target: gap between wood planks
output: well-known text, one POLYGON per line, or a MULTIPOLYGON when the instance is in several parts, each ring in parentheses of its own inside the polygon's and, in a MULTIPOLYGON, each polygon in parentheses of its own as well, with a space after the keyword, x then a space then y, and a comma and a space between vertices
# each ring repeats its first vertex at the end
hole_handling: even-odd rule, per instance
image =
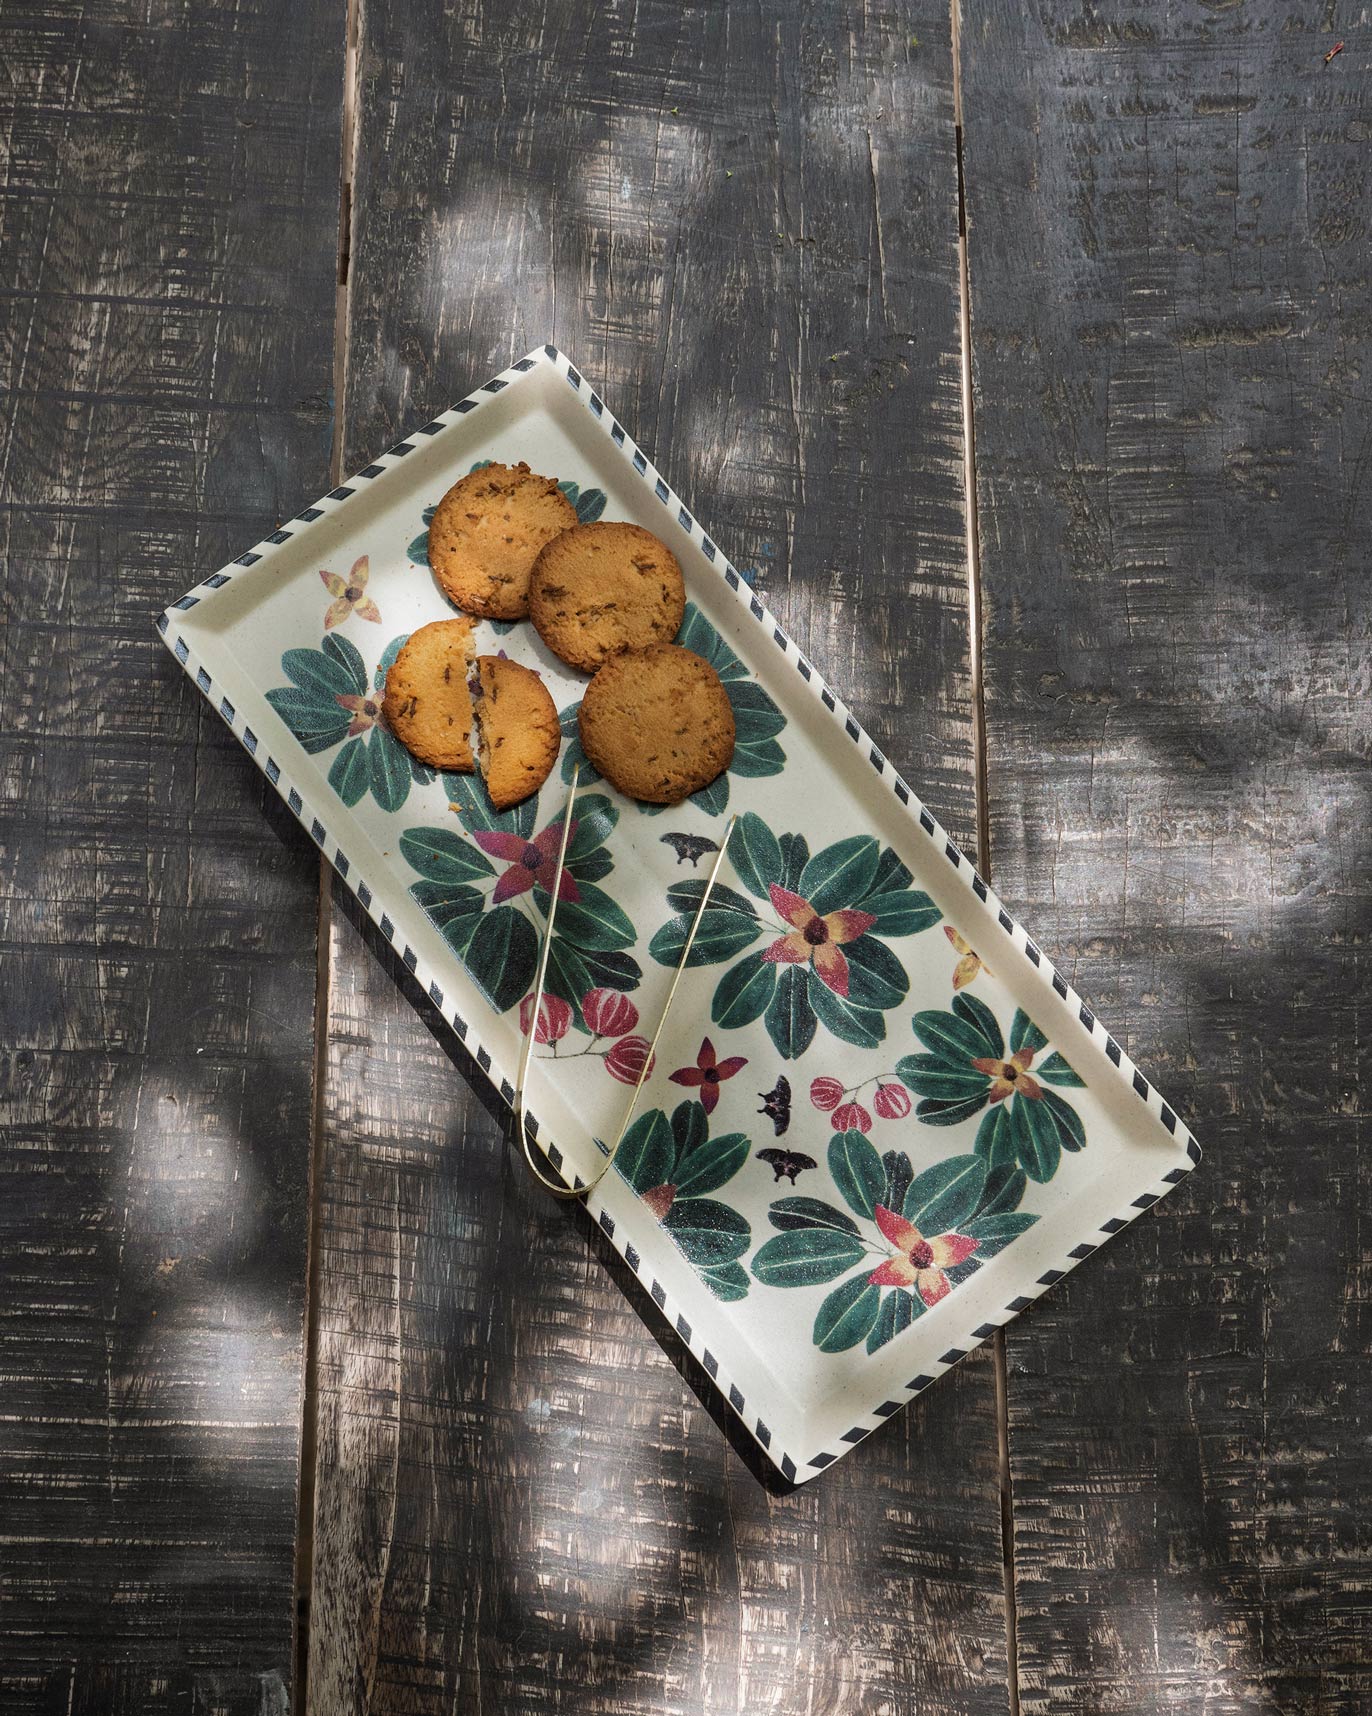
MULTIPOLYGON (((309 1214, 305 1303, 305 1339, 295 1561, 294 1680, 291 1708, 303 1715, 307 1711, 311 1597, 313 1585, 318 1409, 318 1345, 324 1117, 331 965, 331 865, 321 852, 319 872, 309 1177, 308 1186, 309 1214)), ((332 381, 334 419, 329 481, 334 488, 343 482, 346 422, 345 407, 349 328, 349 281, 352 246, 352 193, 356 155, 358 94, 359 0, 348 0, 345 28, 344 84, 341 121, 339 208, 332 381)))
MULTIPOLYGON (((973 773, 978 871, 989 883, 991 876, 988 769, 983 672, 983 627, 974 410, 971 364, 971 318, 964 162, 964 139, 961 70, 961 0, 950 0, 951 43, 957 175, 960 337, 969 620, 969 663, 972 688, 973 773)), ((1013 1488, 1009 1454, 1008 1369, 1005 1331, 1000 1327, 991 1339, 997 1429, 1009 1716, 1021 1716, 1018 1673, 1013 1488)))
MULTIPOLYGON (((309 1187, 310 1220, 307 1247, 306 1324, 296 1546, 295 1680, 293 1708, 307 1712, 310 1617, 314 1567, 313 1522, 316 1484, 318 1304, 323 1132, 331 954, 331 868, 321 854, 318 910, 309 1187)), ((977 869, 990 881, 989 799, 982 654, 982 613, 971 342, 960 50, 961 0, 950 0, 950 10, 958 211, 959 302, 964 487, 966 510, 969 635, 977 869)), ((360 0, 347 0, 333 364, 334 430, 330 464, 331 486, 342 483, 346 425, 345 406, 349 329, 349 282, 352 246, 352 197, 357 136, 359 16, 360 0)), ((1010 1716, 1021 1716, 1018 1675, 1012 1482, 1009 1455, 1006 1336, 1001 1328, 992 1339, 997 1430, 1007 1652, 1007 1688, 1010 1716)))

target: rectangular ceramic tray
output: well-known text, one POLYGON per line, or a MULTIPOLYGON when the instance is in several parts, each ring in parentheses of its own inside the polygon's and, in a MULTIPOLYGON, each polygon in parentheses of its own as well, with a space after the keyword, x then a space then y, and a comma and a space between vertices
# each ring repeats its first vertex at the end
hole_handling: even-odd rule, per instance
POLYGON ((569 856, 578 899, 559 905, 545 1031, 530 1072, 529 1107, 555 1167, 589 1178, 636 1073, 635 1046, 655 1025, 686 923, 728 815, 742 816, 629 1138, 587 1207, 783 1476, 801 1482, 828 1466, 1173 1186, 1200 1158, 1191 1134, 989 889, 567 357, 549 345, 522 359, 204 581, 157 619, 167 645, 294 812, 508 1102, 547 895, 537 884, 556 849, 583 679, 546 652, 529 624, 478 629, 480 650, 504 649, 542 672, 564 716, 563 758, 535 802, 497 816, 476 777, 437 776, 412 764, 379 719, 379 685, 399 643, 418 625, 451 613, 424 559, 427 512, 451 483, 482 460, 520 461, 560 479, 582 518, 631 519, 663 537, 683 565, 689 608, 680 640, 715 663, 734 703, 739 743, 730 772, 694 800, 663 812, 628 801, 586 770, 569 856))

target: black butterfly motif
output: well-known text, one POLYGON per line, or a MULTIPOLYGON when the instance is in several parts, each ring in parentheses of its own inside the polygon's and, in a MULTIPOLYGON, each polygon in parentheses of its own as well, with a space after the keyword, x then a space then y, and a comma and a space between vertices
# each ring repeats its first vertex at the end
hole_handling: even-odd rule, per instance
POLYGON ((676 853, 678 864, 689 860, 693 868, 697 866, 699 860, 705 853, 718 851, 717 843, 707 837, 682 832, 666 833, 661 837, 663 842, 671 846, 676 853))
POLYGON ((774 1124, 775 1135, 779 1137, 787 1131, 791 1116, 791 1091, 788 1079, 782 1074, 770 1093, 758 1093, 764 1105, 758 1112, 771 1118, 774 1124))
POLYGON ((794 1187, 798 1173, 817 1167, 812 1157, 803 1153, 782 1148, 770 1147, 757 1153, 757 1158, 766 1162, 773 1167, 775 1174, 775 1183, 779 1183, 784 1175, 794 1187))

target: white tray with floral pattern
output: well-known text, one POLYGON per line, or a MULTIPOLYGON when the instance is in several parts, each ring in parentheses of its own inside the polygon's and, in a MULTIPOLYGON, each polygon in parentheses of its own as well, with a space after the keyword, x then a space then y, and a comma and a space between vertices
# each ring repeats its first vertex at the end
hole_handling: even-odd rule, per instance
POLYGON ((833 1462, 1178 1181, 1200 1156, 1186 1128, 998 901, 575 367, 550 345, 513 365, 195 588, 157 620, 166 643, 265 772, 507 1101, 516 1069, 571 761, 584 763, 528 1093, 537 1135, 564 1174, 590 1176, 638 1070, 727 815, 741 816, 630 1135, 587 1207, 783 1476, 802 1482, 833 1462), (562 762, 535 801, 497 815, 476 777, 440 776, 413 763, 382 723, 378 688, 399 644, 417 626, 451 612, 427 568, 424 539, 430 509, 457 476, 487 460, 524 461, 560 480, 581 516, 631 519, 663 537, 683 564, 689 603, 680 640, 715 663, 734 705, 739 743, 728 774, 676 810, 644 808, 597 781, 575 742, 575 711, 586 682, 545 650, 529 624, 480 626, 479 649, 504 650, 542 672, 564 717, 562 762))

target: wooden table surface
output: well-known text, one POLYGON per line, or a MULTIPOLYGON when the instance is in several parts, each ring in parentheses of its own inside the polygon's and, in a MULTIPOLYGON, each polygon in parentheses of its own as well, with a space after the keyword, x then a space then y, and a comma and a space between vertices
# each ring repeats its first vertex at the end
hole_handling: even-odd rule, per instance
POLYGON ((1365 1713, 1372 1708, 1372 1177, 1363 1046, 1372 1025, 1372 611, 1368 602, 1370 31, 1341 6, 1003 0, 707 4, 654 0, 241 0, 232 8, 51 0, 0 10, 0 496, 5 568, 0 598, 0 1710, 98 1716, 402 1716, 914 1716, 1365 1713), (826 1475, 794 1493, 764 1482, 608 1247, 528 1182, 480 1080, 151 630, 164 602, 479 380, 546 338, 573 353, 1007 900, 1195 1128, 1207 1156, 1179 1190, 826 1475))

